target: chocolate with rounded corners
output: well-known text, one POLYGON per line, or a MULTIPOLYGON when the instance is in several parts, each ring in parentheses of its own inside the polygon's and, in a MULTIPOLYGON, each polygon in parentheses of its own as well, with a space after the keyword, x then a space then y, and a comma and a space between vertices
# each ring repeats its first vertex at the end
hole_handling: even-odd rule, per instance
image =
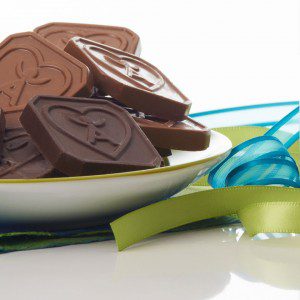
POLYGON ((128 28, 122 27, 102 25, 97 25, 73 23, 55 22, 51 23, 45 24, 34 29, 34 31, 53 44, 62 49, 63 49, 71 38, 77 36, 93 40, 93 41, 113 47, 129 53, 131 53, 139 56, 141 51, 140 40, 139 36, 134 32, 128 28))
POLYGON ((105 100, 82 98, 71 98, 40 96, 33 99, 25 108, 21 116, 21 123, 37 145, 42 154, 51 162, 56 169, 69 176, 90 175, 131 171, 159 167, 161 163, 161 157, 142 131, 126 110, 105 100))
POLYGON ((90 69, 94 76, 94 85, 105 94, 113 97, 124 104, 139 111, 165 119, 176 120, 183 120, 188 113, 191 105, 191 101, 177 89, 165 75, 157 68, 139 57, 127 53, 120 50, 85 39, 77 37, 70 40, 65 49, 65 51, 69 53, 87 65, 90 69))
POLYGON ((32 32, 25 32, 12 35, 5 39, 0 45, 0 107, 5 109, 9 107, 17 107, 26 105, 32 97, 41 94, 70 96, 79 95, 90 96, 92 87, 91 75, 88 68, 83 64, 70 55, 59 49, 37 34, 32 32))

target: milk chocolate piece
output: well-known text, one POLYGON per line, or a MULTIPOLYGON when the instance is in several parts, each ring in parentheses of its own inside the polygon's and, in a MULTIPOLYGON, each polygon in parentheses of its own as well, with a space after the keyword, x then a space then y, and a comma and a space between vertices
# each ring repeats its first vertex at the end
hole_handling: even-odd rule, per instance
POLYGON ((14 109, 10 108, 5 112, 6 124, 2 157, 0 167, 0 179, 23 179, 47 177, 51 177, 55 172, 55 171, 51 164, 46 160, 44 158, 37 149, 29 136, 18 121, 23 108, 14 109))
POLYGON ((167 151, 171 149, 193 151, 205 150, 209 146, 210 140, 210 130, 206 127, 198 122, 188 117, 187 117, 182 121, 170 121, 161 119, 141 113, 134 109, 126 107, 126 106, 115 99, 108 96, 103 97, 96 93, 93 95, 97 99, 104 99, 122 107, 128 111, 147 136, 162 157, 169 156, 167 151))
POLYGON ((136 55, 140 55, 141 49, 139 36, 131 30, 124 27, 109 26, 101 25, 78 24, 76 23, 49 23, 36 28, 35 27, 34 31, 58 47, 63 49, 71 38, 77 36, 89 39, 99 43, 107 45, 136 55))
POLYGON ((0 154, 2 154, 3 150, 4 137, 5 131, 5 125, 6 123, 4 113, 2 109, 0 109, 0 154))
POLYGON ((85 39, 76 37, 71 39, 64 50, 83 62, 89 67, 94 76, 94 85, 106 94, 110 95, 128 106, 148 114, 157 116, 163 119, 178 120, 182 120, 189 111, 191 103, 170 81, 163 73, 151 64, 140 58, 117 49, 85 39))
POLYGON ((21 106, 21 105, 17 107, 9 107, 4 110, 3 110, 6 123, 6 128, 17 128, 22 127, 22 126, 19 119, 23 110, 25 107, 25 105, 21 106))
POLYGON ((60 171, 70 176, 99 174, 138 170, 157 167, 161 165, 161 158, 155 149, 139 127, 124 109, 107 101, 83 98, 70 98, 41 96, 35 98, 26 106, 21 117, 21 123, 34 140, 42 154, 60 171))
POLYGON ((188 117, 185 118, 185 120, 179 122, 162 120, 154 117, 148 116, 137 115, 136 113, 132 113, 134 119, 144 132, 155 147, 167 148, 171 149, 191 151, 196 151, 205 150, 209 146, 210 140, 210 130, 203 125, 188 117))
POLYGON ((72 96, 77 95, 90 95, 92 86, 89 69, 86 66, 71 56, 56 47, 35 33, 28 32, 11 35, 0 44, 0 108, 15 107, 25 105, 32 97, 40 94, 72 96))

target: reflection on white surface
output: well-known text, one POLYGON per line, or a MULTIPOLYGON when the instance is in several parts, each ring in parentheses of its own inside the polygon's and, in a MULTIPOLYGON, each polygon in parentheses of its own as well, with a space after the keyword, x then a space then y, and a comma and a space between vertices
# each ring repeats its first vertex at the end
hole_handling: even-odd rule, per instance
POLYGON ((293 237, 300 236, 300 234, 292 233, 258 233, 252 238, 255 240, 265 240, 274 238, 279 239, 277 238, 282 238, 293 237))
POLYGON ((295 299, 299 299, 299 291, 291 291, 281 290, 275 287, 271 286, 266 287, 265 284, 259 282, 255 282, 255 288, 254 284, 250 284, 242 278, 233 273, 232 272, 231 277, 230 284, 224 289, 223 293, 211 299, 244 299, 242 300, 251 299, 268 299, 270 296, 274 299, 287 299, 291 300, 295 299), (254 287, 255 291, 252 291, 254 287))
POLYGON ((300 237, 276 240, 256 241, 249 238, 238 225, 225 229, 220 228, 160 235, 133 247, 121 253, 117 253, 114 241, 93 244, 15 253, 0 255, 0 286, 3 299, 10 299, 17 294, 23 299, 59 299, 85 299, 89 293, 105 299, 233 299, 264 299, 268 296, 273 299, 299 299, 300 279, 299 263, 300 237), (14 285, 18 289, 12 288, 12 276, 14 285))

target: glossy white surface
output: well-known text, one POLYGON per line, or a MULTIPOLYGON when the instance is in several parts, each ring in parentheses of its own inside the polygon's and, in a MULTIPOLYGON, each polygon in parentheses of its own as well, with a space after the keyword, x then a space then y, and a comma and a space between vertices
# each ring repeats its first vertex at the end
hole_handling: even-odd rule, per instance
POLYGON ((294 238, 278 240, 253 241, 246 235, 240 236, 242 230, 236 226, 232 229, 226 228, 199 230, 182 233, 160 235, 120 253, 116 249, 115 243, 111 241, 86 245, 81 245, 0 255, 0 286, 2 299, 49 300, 115 299, 147 300, 160 299, 168 300, 197 299, 252 299, 261 300, 269 298, 273 300, 280 299, 299 299, 300 293, 299 263, 300 238, 294 238))

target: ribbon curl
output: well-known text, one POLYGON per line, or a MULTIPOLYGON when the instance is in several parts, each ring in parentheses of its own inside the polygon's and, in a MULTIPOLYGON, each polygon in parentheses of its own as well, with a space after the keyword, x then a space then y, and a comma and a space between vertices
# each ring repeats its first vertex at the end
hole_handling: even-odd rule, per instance
POLYGON ((258 185, 278 185, 296 187, 300 188, 299 171, 296 162, 288 152, 288 148, 292 146, 299 138, 299 128, 292 133, 288 133, 280 130, 289 124, 297 123, 300 124, 299 111, 299 106, 277 123, 262 136, 251 139, 233 148, 229 155, 210 172, 208 180, 210 185, 214 188, 219 188, 231 186, 258 185))

